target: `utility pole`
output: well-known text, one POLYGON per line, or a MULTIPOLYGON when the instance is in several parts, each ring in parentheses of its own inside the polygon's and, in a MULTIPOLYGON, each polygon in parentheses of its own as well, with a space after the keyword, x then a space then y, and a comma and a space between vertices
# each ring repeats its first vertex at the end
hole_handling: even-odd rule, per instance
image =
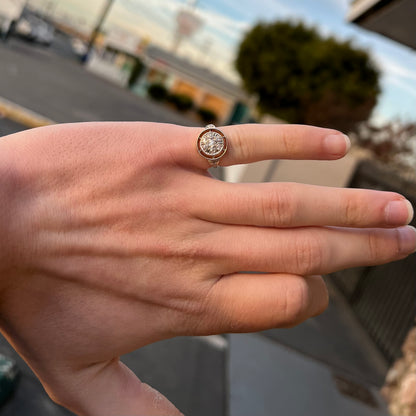
POLYGON ((82 58, 82 61, 85 62, 87 61, 90 53, 94 45, 95 41, 101 30, 101 28, 103 24, 114 1, 115 0, 106 0, 106 2, 103 8, 98 21, 90 37, 90 38, 86 52, 82 58))
POLYGON ((185 38, 189 38, 202 26, 203 22, 202 20, 195 12, 198 2, 198 0, 188 0, 184 7, 180 9, 176 17, 176 30, 174 34, 174 40, 172 49, 173 53, 177 53, 181 43, 185 38))

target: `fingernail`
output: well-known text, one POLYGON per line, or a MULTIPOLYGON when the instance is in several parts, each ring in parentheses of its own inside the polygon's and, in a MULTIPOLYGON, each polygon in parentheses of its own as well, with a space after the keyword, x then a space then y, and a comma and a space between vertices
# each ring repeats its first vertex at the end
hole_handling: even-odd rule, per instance
POLYGON ((402 199, 404 200, 400 200, 392 201, 388 203, 385 209, 385 217, 387 224, 392 225, 396 225, 409 224, 413 217, 414 212, 411 204, 408 200, 402 199))
POLYGON ((412 226, 405 226, 398 229, 398 230, 400 234, 400 251, 404 254, 408 254, 412 253, 416 251, 416 229, 412 226))
POLYGON ((341 134, 328 135, 330 136, 325 137, 324 142, 324 147, 327 153, 331 154, 329 155, 339 156, 343 155, 347 153, 351 146, 350 140, 347 135, 341 134))

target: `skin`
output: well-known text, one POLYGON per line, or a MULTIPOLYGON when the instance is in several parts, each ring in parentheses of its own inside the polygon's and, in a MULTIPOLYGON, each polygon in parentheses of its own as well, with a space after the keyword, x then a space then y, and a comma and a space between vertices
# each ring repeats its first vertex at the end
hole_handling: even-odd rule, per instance
MULTIPOLYGON (((175 336, 254 331, 295 325, 322 312, 327 307, 328 295, 321 274, 353 266, 379 264, 404 258, 416 249, 416 234, 413 228, 404 226, 411 220, 411 209, 403 196, 389 192, 329 188, 287 183, 248 184, 227 184, 211 178, 207 172, 208 162, 197 153, 195 143, 201 129, 150 123, 84 123, 51 126, 10 135, 0 140, 0 327, 2 332, 35 372, 52 399, 80 415, 94 416, 135 415, 181 415, 168 400, 140 380, 118 360, 118 356, 153 342, 175 336), (248 270, 254 274, 239 273, 248 270)), ((331 130, 305 126, 246 125, 222 128, 229 140, 229 149, 220 164, 229 165, 273 158, 312 159, 338 159, 346 153, 348 145, 341 133, 331 130)))

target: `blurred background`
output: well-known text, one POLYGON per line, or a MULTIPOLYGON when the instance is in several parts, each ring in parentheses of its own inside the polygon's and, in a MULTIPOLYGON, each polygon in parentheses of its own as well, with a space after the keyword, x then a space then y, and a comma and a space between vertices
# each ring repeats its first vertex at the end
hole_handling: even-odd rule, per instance
MULTIPOLYGON (((52 123, 107 120, 155 121, 195 126, 247 123, 304 123, 340 129, 352 138, 353 146, 349 155, 341 161, 267 161, 213 171, 221 179, 233 182, 291 181, 331 186, 372 188, 400 192, 416 206, 416 6, 415 0, 238 0, 152 0, 0 0, 0 136, 52 123)), ((370 415, 416 416, 416 254, 404 260, 382 266, 353 269, 325 276, 330 294, 330 307, 321 315, 291 329, 276 329, 260 333, 174 339, 153 344, 122 358, 142 379, 159 390, 186 414, 227 416, 370 415)), ((33 374, 4 339, 0 337, 0 416, 71 415, 50 400, 33 374)))

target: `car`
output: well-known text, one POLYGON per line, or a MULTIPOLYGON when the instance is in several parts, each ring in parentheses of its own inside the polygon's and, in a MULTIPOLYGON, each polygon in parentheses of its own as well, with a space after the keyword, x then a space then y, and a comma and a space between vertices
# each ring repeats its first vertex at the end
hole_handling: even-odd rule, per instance
POLYGON ((21 17, 17 22, 14 28, 14 33, 18 36, 34 42, 39 43, 46 46, 50 46, 54 39, 55 34, 55 30, 54 26, 37 16, 33 14, 23 13, 21 17))

